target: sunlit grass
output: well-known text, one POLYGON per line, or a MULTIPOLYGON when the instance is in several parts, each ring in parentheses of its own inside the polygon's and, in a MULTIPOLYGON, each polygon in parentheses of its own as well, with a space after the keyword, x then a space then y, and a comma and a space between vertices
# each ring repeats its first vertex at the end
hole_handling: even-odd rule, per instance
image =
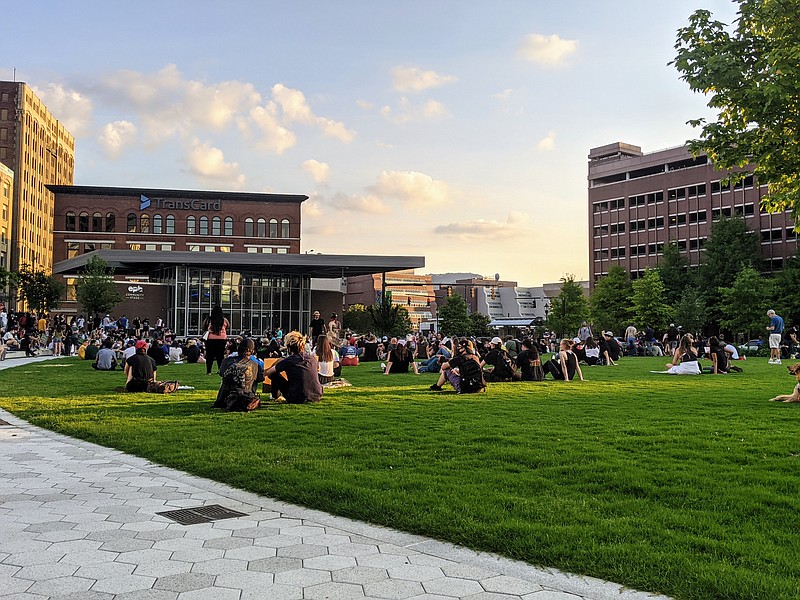
POLYGON ((376 364, 344 369, 354 387, 327 391, 321 404, 305 406, 266 405, 253 414, 225 413, 210 409, 220 378, 204 375, 203 365, 174 365, 158 369, 162 379, 176 378, 198 389, 169 396, 115 394, 122 374, 99 373, 72 359, 28 365, 0 373, 0 405, 34 423, 272 497, 565 570, 608 579, 640 589, 693 599, 798 598, 800 581, 800 405, 769 404, 768 397, 789 392, 795 383, 783 367, 767 365, 765 359, 742 362, 743 375, 678 377, 649 373, 663 368, 663 359, 633 358, 614 368, 584 368, 587 382, 562 382, 495 384, 483 395, 460 395, 428 392, 433 375, 381 375, 376 364))

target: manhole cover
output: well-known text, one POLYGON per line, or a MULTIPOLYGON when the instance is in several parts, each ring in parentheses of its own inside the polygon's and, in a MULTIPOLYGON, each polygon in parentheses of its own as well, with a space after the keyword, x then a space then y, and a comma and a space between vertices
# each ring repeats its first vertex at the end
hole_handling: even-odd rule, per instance
POLYGON ((234 518, 246 516, 246 513, 239 512, 234 510, 228 509, 220 505, 210 505, 155 513, 184 525, 200 524, 230 518, 234 518))

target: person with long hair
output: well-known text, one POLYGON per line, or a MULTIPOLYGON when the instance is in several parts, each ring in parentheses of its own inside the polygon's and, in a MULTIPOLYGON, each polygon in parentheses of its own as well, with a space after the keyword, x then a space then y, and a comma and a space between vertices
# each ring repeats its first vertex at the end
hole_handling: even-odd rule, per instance
POLYGON ((408 373, 409 366, 412 366, 414 374, 418 374, 418 370, 416 362, 414 361, 412 353, 407 349, 407 341, 404 337, 397 340, 397 346, 389 352, 386 365, 384 371, 385 376, 391 373, 408 373))
POLYGON ((323 389, 318 377, 319 367, 315 357, 304 352, 306 344, 306 337, 297 331, 291 331, 283 337, 289 356, 277 362, 265 372, 271 381, 271 393, 274 400, 281 394, 287 403, 307 403, 320 401, 323 393, 323 389))
POLYGON ((600 348, 591 334, 584 342, 584 351, 586 363, 590 366, 594 366, 598 364, 600 360, 600 348))
POLYGON ((318 376, 321 384, 329 383, 334 380, 336 367, 339 362, 339 356, 337 351, 332 348, 328 335, 324 335, 317 336, 314 354, 318 363, 318 376))
POLYGON ((698 361, 698 355, 694 347, 694 340, 692 335, 687 333, 682 337, 673 357, 673 361, 667 364, 667 373, 679 375, 686 374, 696 375, 701 373, 701 369, 698 361))
POLYGON ((544 371, 551 374, 554 380, 572 381, 577 373, 581 381, 585 381, 576 356, 572 350, 573 342, 571 339, 561 339, 559 346, 559 353, 544 365, 544 371))
POLYGON ((216 361, 218 370, 220 368, 224 357, 227 340, 227 332, 230 327, 229 321, 224 316, 220 305, 215 305, 212 309, 210 316, 204 320, 203 325, 205 341, 206 375, 211 374, 213 362, 216 361))

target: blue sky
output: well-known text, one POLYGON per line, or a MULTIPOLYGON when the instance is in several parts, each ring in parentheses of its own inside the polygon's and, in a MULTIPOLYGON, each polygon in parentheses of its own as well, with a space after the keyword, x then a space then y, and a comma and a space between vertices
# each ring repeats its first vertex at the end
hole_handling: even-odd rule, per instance
POLYGON ((692 94, 670 65, 676 33, 695 9, 707 8, 723 21, 733 20, 735 5, 728 0, 612 1, 370 1, 220 2, 169 0, 132 3, 39 1, 12 4, 0 43, 0 78, 27 82, 76 136, 76 184, 231 190, 307 194, 303 215, 303 250, 330 253, 425 255, 428 272, 474 272, 535 286, 571 274, 588 277, 587 155, 590 148, 617 141, 639 144, 646 152, 679 145, 694 134, 685 121, 710 114, 702 96, 692 94))

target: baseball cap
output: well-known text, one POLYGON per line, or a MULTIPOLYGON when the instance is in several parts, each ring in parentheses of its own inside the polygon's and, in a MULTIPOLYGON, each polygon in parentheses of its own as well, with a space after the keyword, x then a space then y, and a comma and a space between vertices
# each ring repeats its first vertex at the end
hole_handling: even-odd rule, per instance
POLYGON ((604 331, 603 334, 604 336, 613 337, 613 332, 609 331, 604 331))
POLYGON ((142 340, 138 340, 135 344, 135 348, 138 349, 147 349, 148 345, 146 341, 142 340))
POLYGON ((403 346, 406 345, 406 340, 403 338, 399 338, 401 339, 398 339, 397 343, 399 346, 403 346))
POLYGON ((581 343, 581 339, 578 337, 576 337, 572 339, 573 342, 577 344, 581 343))
POLYGON ((502 344, 502 342, 501 338, 497 337, 492 338, 490 343, 493 344, 502 344))

